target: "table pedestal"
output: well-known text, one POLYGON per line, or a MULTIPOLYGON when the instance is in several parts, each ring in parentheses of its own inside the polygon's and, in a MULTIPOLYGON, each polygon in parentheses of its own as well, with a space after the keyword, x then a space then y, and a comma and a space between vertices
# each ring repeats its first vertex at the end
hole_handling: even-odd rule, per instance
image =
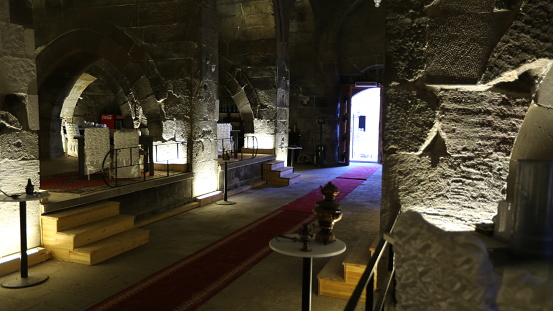
POLYGON ((43 193, 44 194, 30 195, 24 194, 17 198, 5 197, 0 198, 0 202, 19 202, 20 208, 19 212, 20 214, 20 251, 21 255, 20 264, 20 276, 9 278, 2 283, 2 287, 7 288, 22 288, 37 285, 46 281, 49 277, 47 275, 40 273, 34 273, 30 276, 28 273, 27 237, 26 205, 26 201, 39 200, 49 197, 49 194, 43 193))
POLYGON ((303 257, 302 284, 302 310, 306 311, 311 310, 312 294, 311 296, 312 286, 312 269, 313 259, 310 257, 303 257))
MULTIPOLYGON (((307 252, 301 251, 302 243, 300 242, 295 242, 289 239, 280 239, 274 238, 269 243, 270 248, 279 253, 296 257, 300 257, 303 259, 302 280, 302 311, 311 311, 312 291, 312 268, 313 258, 322 258, 335 256, 345 252, 346 246, 344 242, 338 239, 333 242, 325 244, 319 241, 311 241, 310 246, 313 251, 307 252)), ((297 235, 286 235, 290 237, 299 237, 297 235)))

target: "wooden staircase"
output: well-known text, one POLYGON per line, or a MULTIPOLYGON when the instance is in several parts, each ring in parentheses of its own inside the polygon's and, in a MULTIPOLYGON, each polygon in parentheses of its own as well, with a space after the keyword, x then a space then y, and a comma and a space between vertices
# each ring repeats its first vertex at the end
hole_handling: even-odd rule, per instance
POLYGON ((119 202, 109 201, 102 201, 67 210, 57 212, 41 216, 42 226, 42 236, 44 247, 52 252, 52 257, 71 262, 93 265, 113 257, 144 244, 149 241, 149 230, 135 228, 134 216, 124 215, 119 214, 119 202))
POLYGON ((267 184, 278 185, 289 185, 294 183, 300 180, 300 174, 294 173, 293 167, 284 167, 284 161, 274 160, 276 161, 270 161, 263 164, 263 179, 267 181, 267 184))
MULTIPOLYGON (((342 255, 331 258, 329 261, 317 276, 318 282, 318 295, 344 299, 349 299, 359 280, 366 268, 366 266, 375 250, 377 240, 363 239, 357 242, 354 247, 349 249, 342 255)), ((364 291, 361 297, 361 301, 366 300, 364 291)), ((376 281, 376 273, 375 278, 376 281)))

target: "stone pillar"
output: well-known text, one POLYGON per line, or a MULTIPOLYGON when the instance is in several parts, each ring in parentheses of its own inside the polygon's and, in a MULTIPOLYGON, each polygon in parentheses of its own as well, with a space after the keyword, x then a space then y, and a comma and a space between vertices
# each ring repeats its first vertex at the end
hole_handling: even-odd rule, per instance
POLYGON ((276 109, 275 132, 275 152, 277 160, 287 161, 287 156, 289 120, 290 84, 289 59, 289 50, 288 46, 289 38, 290 16, 291 11, 294 5, 294 1, 286 0, 274 1, 273 5, 275 13, 276 38, 277 46, 276 73, 276 109))
POLYGON ((195 175, 193 189, 193 196, 204 194, 216 190, 218 184, 217 175, 217 124, 219 108, 218 89, 218 25, 212 21, 217 21, 216 0, 203 1, 199 10, 201 25, 199 25, 199 46, 197 51, 201 61, 198 64, 199 77, 193 77, 198 81, 193 81, 197 95, 192 98, 191 106, 192 118, 192 142, 192 169, 195 175))

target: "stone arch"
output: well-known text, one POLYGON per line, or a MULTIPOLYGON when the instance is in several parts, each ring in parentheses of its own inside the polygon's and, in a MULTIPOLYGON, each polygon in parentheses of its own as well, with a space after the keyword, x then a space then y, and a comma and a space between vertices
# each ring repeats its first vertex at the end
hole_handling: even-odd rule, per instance
POLYGON ((512 200, 514 196, 514 192, 516 177, 518 174, 518 160, 523 159, 553 161, 553 144, 552 140, 553 134, 553 102, 553 67, 553 61, 549 60, 547 64, 543 64, 546 72, 537 87, 531 104, 524 119, 514 143, 511 156, 507 181, 507 200, 512 200))
POLYGON ((248 80, 246 74, 238 67, 230 63, 231 62, 223 57, 220 61, 220 65, 223 70, 221 70, 220 88, 220 92, 227 92, 233 100, 238 108, 243 124, 245 133, 254 133, 254 118, 256 117, 252 106, 259 107, 259 100, 255 90, 248 80))
POLYGON ((113 40, 113 32, 109 32, 111 36, 88 29, 77 29, 67 32, 40 48, 37 57, 37 75, 39 93, 40 139, 40 158, 50 158, 53 154, 51 148, 53 142, 51 133, 55 133, 63 99, 67 97, 77 79, 91 66, 97 66, 113 79, 126 96, 135 96, 144 113, 152 123, 151 133, 155 136, 161 136, 161 110, 158 103, 166 97, 166 91, 162 86, 162 79, 158 74, 153 62, 145 51, 138 46, 130 37, 119 31, 119 41, 113 40), (152 85, 158 86, 153 89, 152 85))

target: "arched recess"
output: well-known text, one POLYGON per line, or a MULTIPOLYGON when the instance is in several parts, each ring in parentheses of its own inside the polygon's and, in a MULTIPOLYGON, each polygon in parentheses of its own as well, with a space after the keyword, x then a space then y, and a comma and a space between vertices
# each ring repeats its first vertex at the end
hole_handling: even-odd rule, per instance
MULTIPOLYGON (((246 74, 238 67, 232 64, 229 60, 222 57, 219 61, 222 70, 220 70, 220 78, 219 91, 220 93, 225 92, 230 96, 238 108, 243 125, 245 133, 254 133, 254 120, 255 116, 252 107, 259 107, 259 100, 255 90, 248 80, 246 74)), ((225 94, 220 94, 220 97, 224 97, 225 94)))
POLYGON ((532 103, 530 106, 514 143, 509 166, 509 174, 507 180, 507 200, 511 201, 514 197, 514 192, 516 180, 518 173, 518 160, 523 159, 553 161, 553 75, 553 63, 550 63, 548 71, 538 86, 532 103))
POLYGON ((60 115, 63 102, 70 93, 74 85, 84 73, 94 67, 96 72, 108 77, 117 87, 116 93, 122 91, 125 97, 135 99, 140 106, 142 111, 149 121, 148 126, 151 134, 157 137, 161 137, 161 125, 162 115, 159 102, 165 98, 166 94, 159 87, 163 80, 157 73, 153 63, 148 54, 136 44, 129 44, 133 40, 122 32, 112 29, 112 31, 118 31, 120 40, 115 41, 111 31, 111 36, 88 29, 77 29, 65 33, 43 47, 39 48, 40 52, 37 56, 37 71, 38 77, 40 130, 39 135, 40 145, 40 158, 45 159, 59 155, 59 150, 52 150, 52 146, 61 145, 51 140, 61 137, 57 132, 61 127, 60 115), (157 84, 156 91, 152 88, 152 84, 157 84))

